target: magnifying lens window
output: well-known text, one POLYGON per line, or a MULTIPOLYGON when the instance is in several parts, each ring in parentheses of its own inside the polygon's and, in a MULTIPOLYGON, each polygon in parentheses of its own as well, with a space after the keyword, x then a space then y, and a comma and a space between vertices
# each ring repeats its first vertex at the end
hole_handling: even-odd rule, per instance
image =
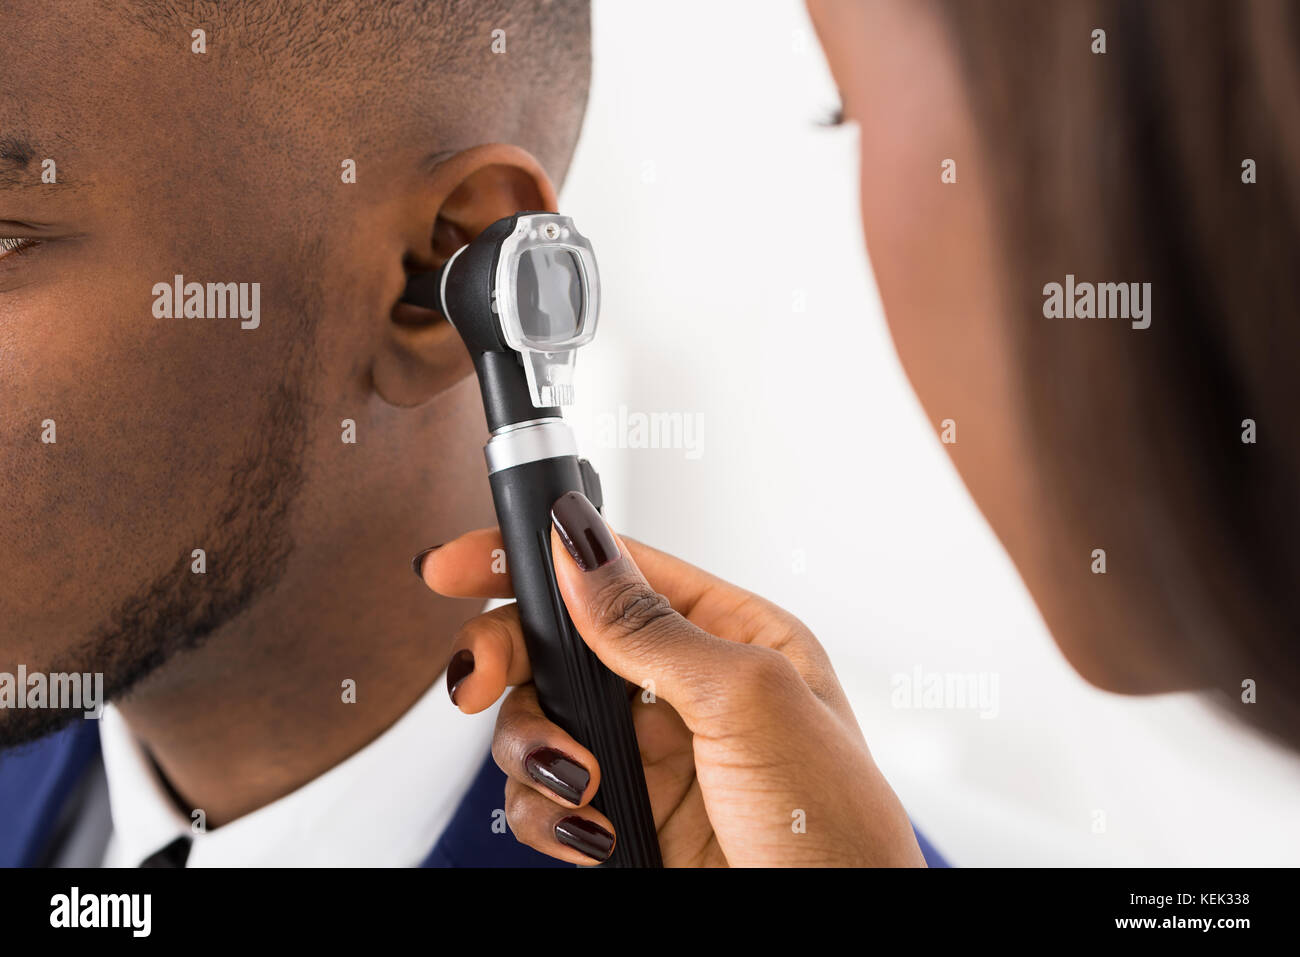
POLYGON ((516 291, 519 321, 524 338, 536 344, 559 344, 575 338, 579 333, 585 306, 581 269, 577 256, 568 249, 556 246, 543 246, 525 250, 520 257, 517 270, 516 291))

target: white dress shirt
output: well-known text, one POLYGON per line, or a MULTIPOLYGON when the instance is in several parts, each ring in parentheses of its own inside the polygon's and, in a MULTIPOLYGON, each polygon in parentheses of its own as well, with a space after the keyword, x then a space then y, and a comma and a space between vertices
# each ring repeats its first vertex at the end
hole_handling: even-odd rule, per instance
POLYGON ((496 709, 468 717, 450 703, 441 676, 404 715, 372 742, 320 776, 287 795, 214 830, 194 832, 191 819, 178 809, 120 712, 110 703, 100 720, 100 736, 113 829, 104 856, 104 867, 134 867, 181 835, 193 839, 186 867, 327 866, 418 866, 430 852, 488 754, 496 709))

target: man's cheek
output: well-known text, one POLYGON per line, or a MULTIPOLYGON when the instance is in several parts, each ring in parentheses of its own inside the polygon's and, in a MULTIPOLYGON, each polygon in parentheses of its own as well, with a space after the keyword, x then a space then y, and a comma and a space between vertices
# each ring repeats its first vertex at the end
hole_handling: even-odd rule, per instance
MULTIPOLYGON (((0 483, 4 496, 0 520, 0 612, 26 642, 80 638, 101 623, 117 602, 206 544, 201 540, 230 494, 231 476, 244 453, 266 393, 258 381, 258 365, 231 349, 231 341, 213 330, 143 319, 124 304, 103 303, 96 313, 81 312, 73 322, 70 304, 25 316, 33 334, 17 337, 0 362, 10 386, 0 407, 0 483)), ((11 648, 10 628, 0 629, 0 648, 11 648)))
MULTIPOLYGON (((17 522, 41 522, 60 497, 59 476, 66 473, 69 460, 82 454, 71 441, 70 423, 76 395, 68 387, 78 377, 74 349, 57 328, 61 311, 56 302, 3 311, 3 340, 0 344, 0 491, 3 495, 0 520, 10 527, 17 522)), ((30 545, 30 534, 19 541, 30 545)))

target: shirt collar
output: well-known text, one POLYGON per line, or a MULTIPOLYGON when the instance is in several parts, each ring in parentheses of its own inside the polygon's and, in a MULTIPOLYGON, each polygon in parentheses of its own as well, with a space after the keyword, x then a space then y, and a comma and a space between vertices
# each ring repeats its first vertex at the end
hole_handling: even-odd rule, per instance
POLYGON ((176 807, 152 763, 115 706, 106 706, 100 724, 101 744, 114 829, 106 864, 133 867, 180 835, 194 839, 186 866, 418 866, 452 817, 461 796, 473 780, 488 749, 494 719, 488 715, 464 716, 451 703, 437 680, 412 707, 377 738, 333 768, 289 794, 221 827, 195 833, 190 820, 176 807))

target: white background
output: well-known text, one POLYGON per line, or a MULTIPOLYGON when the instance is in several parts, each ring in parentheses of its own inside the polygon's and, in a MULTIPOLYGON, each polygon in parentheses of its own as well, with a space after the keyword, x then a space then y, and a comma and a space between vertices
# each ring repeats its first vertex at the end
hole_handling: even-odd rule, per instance
POLYGON ((599 336, 579 357, 577 423, 582 446, 603 474, 609 516, 618 528, 771 598, 801 616, 829 649, 877 759, 919 827, 956 865, 1061 864, 1300 864, 1300 760, 1234 728, 1191 697, 1120 698, 1086 686, 1060 656, 1014 568, 949 463, 897 363, 863 251, 856 195, 856 129, 819 126, 839 101, 801 4, 792 2, 596 2, 594 83, 588 119, 561 206, 596 244, 605 295, 599 336), (909 710, 891 707, 891 677, 924 672, 997 674, 998 713, 986 720, 975 710, 909 710), (622 404, 630 411, 702 414, 702 453, 693 461, 680 449, 602 449, 594 424, 622 404))

